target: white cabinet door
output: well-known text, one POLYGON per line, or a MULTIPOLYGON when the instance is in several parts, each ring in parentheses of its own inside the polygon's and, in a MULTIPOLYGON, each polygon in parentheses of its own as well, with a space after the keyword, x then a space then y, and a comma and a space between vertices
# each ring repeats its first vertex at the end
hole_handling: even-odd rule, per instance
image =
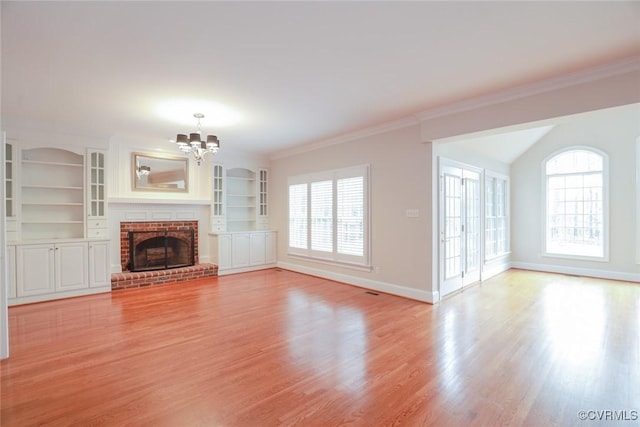
POLYGON ((16 274, 17 284, 17 296, 19 297, 44 294, 54 292, 54 245, 46 244, 40 245, 23 245, 17 246, 17 258, 16 262, 17 268, 16 274))
POLYGON ((225 189, 224 191, 225 183, 224 181, 225 173, 224 167, 220 164, 214 164, 212 170, 212 183, 211 206, 211 224, 210 231, 215 232, 226 231, 225 214, 225 189))
MULTIPOLYGON (((87 180, 87 214, 89 219, 106 218, 106 164, 105 162, 106 156, 104 151, 89 149, 87 152, 86 162, 87 180)), ((87 226, 92 227, 89 221, 87 226)))
POLYGON ((232 240, 230 235, 219 235, 218 238, 218 265, 219 269, 228 269, 232 267, 232 240))
POLYGON ((7 269, 8 291, 8 298, 16 298, 17 294, 16 271, 16 247, 10 244, 7 248, 7 269))
POLYGON ((266 235, 266 251, 265 262, 268 264, 272 264, 276 263, 277 259, 276 246, 276 232, 267 232, 266 235))
POLYGON ((101 287, 110 285, 109 250, 109 241, 94 241, 89 243, 89 287, 101 287))
POLYGON ((88 262, 88 245, 85 241, 81 243, 63 243, 55 245, 55 291, 62 291, 88 288, 88 274, 87 270, 88 262))
POLYGON ((232 241, 232 268, 246 267, 250 265, 250 253, 251 241, 249 233, 244 233, 240 234, 233 234, 232 241))
POLYGON ((260 265, 265 264, 266 254, 265 248, 266 242, 266 237, 265 233, 252 233, 250 237, 250 265, 260 265))

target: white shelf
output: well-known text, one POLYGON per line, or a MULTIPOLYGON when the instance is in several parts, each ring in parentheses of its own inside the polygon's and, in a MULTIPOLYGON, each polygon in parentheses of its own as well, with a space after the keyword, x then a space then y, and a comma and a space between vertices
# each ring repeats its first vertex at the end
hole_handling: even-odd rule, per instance
POLYGON ((80 220, 57 221, 51 220, 23 220, 22 223, 25 224, 83 224, 84 222, 80 220))
POLYGON ((65 186, 43 185, 35 185, 32 184, 28 185, 22 185, 22 188, 28 189, 29 188, 35 189, 64 190, 81 190, 85 189, 83 187, 73 186, 65 186))
POLYGON ((26 164, 40 165, 53 166, 74 167, 83 168, 84 164, 69 163, 49 162, 45 161, 27 160, 22 160, 23 165, 26 164))
POLYGON ((23 202, 22 205, 25 206, 84 206, 84 203, 66 202, 23 202))
POLYGON ((242 177, 228 176, 227 175, 227 179, 231 180, 246 181, 255 181, 255 178, 242 177))
POLYGON ((116 198, 112 197, 107 200, 109 204, 169 204, 192 205, 209 205, 211 202, 211 200, 179 199, 155 199, 147 198, 149 199, 141 198, 116 198))

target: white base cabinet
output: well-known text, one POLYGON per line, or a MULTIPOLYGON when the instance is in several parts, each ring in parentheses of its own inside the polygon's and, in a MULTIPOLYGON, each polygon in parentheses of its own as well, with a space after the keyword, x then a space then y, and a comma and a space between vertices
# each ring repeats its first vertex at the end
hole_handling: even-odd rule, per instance
POLYGON ((212 261, 218 265, 218 275, 222 275, 269 268, 275 267, 276 263, 276 231, 243 231, 241 232, 233 232, 209 233, 210 239, 211 257, 212 261))
POLYGON ((12 261, 12 255, 8 256, 9 269, 9 305, 21 304, 102 292, 110 292, 111 288, 108 258, 108 241, 71 241, 65 242, 30 244, 17 244, 9 246, 9 254, 15 253, 15 259, 12 261), (11 290, 15 287, 15 295, 11 290))

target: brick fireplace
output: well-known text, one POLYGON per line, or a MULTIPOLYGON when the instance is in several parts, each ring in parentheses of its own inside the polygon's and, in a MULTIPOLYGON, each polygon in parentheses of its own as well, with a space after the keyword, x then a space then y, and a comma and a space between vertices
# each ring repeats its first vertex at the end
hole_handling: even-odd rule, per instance
POLYGON ((198 264, 198 221, 162 221, 158 222, 120 222, 120 237, 121 261, 122 271, 129 271, 128 266, 131 254, 129 234, 130 231, 139 232, 159 232, 186 231, 193 230, 194 238, 194 264, 198 264))
MULTIPOLYGON (((113 290, 124 289, 184 281, 207 277, 217 276, 217 266, 210 264, 198 264, 198 221, 164 221, 148 222, 120 222, 120 249, 122 273, 113 274, 111 280, 113 290), (193 265, 175 268, 161 269, 155 268, 151 271, 140 271, 134 272, 130 271, 131 253, 135 250, 131 246, 131 241, 136 245, 136 240, 131 238, 131 235, 143 236, 148 234, 173 237, 186 234, 191 235, 193 240, 193 252, 188 255, 193 261, 193 265)), ((159 249, 155 249, 151 254, 157 254, 159 249)), ((169 247, 166 246, 165 254, 169 247)))

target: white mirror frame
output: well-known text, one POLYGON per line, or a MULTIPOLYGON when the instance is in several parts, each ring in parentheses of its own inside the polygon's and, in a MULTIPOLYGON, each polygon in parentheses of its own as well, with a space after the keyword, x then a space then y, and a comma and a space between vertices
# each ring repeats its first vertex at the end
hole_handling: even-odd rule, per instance
POLYGON ((132 190, 137 191, 182 192, 188 192, 188 159, 183 157, 178 157, 159 154, 134 153, 132 155, 132 190))

